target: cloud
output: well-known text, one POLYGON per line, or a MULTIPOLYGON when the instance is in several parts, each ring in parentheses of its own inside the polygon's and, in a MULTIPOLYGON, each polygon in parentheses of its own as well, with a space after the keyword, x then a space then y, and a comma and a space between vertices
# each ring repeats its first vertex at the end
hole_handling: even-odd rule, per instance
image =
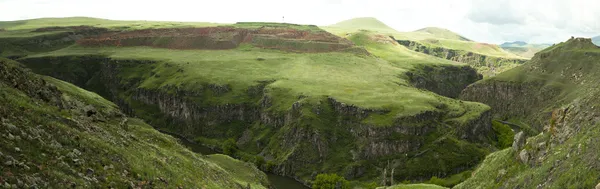
POLYGON ((101 1, 91 0, 0 0, 0 20, 14 20, 49 17, 85 16, 124 20, 152 20, 212 22, 231 23, 239 21, 262 21, 279 22, 284 15, 286 22, 305 24, 327 25, 355 17, 375 17, 400 31, 411 31, 425 27, 440 27, 449 29, 477 41, 492 43, 520 40, 531 42, 553 42, 563 41, 572 36, 592 37, 600 34, 600 1, 596 0, 444 0, 369 0, 306 0, 302 1, 284 0, 219 0, 215 1, 199 0, 105 0, 101 1))
POLYGON ((500 25, 515 24, 519 25, 525 23, 526 15, 522 14, 518 9, 519 9, 517 5, 511 1, 495 0, 496 1, 482 0, 474 0, 472 3, 471 9, 469 12, 467 17, 472 21, 478 23, 488 23, 494 25, 500 25))

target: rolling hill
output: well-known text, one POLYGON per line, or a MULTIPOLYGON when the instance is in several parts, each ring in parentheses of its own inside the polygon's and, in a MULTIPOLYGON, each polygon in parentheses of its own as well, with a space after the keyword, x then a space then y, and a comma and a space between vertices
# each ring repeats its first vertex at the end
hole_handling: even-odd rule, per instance
MULTIPOLYGON (((437 178, 459 178, 446 182, 451 186, 465 179, 463 176, 490 152, 496 149, 497 137, 489 121, 490 111, 486 105, 456 99, 464 87, 482 78, 476 71, 467 65, 409 50, 388 36, 376 31, 355 31, 343 37, 336 36, 316 26, 274 23, 246 23, 207 25, 203 23, 181 25, 159 22, 145 22, 142 26, 134 28, 119 21, 100 21, 92 26, 79 26, 70 22, 82 18, 65 18, 49 27, 46 23, 36 27, 34 22, 9 27, 0 33, 0 44, 6 44, 0 55, 20 61, 36 73, 47 75, 69 82, 109 99, 130 116, 139 118, 159 129, 178 134, 221 151, 233 157, 254 164, 263 171, 295 178, 309 185, 319 173, 335 173, 349 179, 356 186, 379 182, 381 177, 393 177, 397 180, 419 182, 437 178)), ((383 29, 385 25, 374 23, 372 27, 383 29)))
POLYGON ((379 21, 373 18, 358 18, 344 21, 323 28, 330 32, 343 37, 351 35, 351 33, 356 32, 362 29, 377 32, 390 37, 397 41, 408 48, 415 51, 450 60, 469 64, 485 76, 491 76, 522 64, 526 59, 506 51, 496 45, 476 42, 472 41, 467 38, 446 29, 431 27, 409 32, 399 32, 391 28, 379 21))
POLYGON ((507 42, 500 45, 500 47, 506 51, 507 51, 525 58, 532 58, 535 54, 536 53, 546 48, 551 46, 551 44, 529 44, 525 42, 520 41, 517 41, 513 42, 507 42))

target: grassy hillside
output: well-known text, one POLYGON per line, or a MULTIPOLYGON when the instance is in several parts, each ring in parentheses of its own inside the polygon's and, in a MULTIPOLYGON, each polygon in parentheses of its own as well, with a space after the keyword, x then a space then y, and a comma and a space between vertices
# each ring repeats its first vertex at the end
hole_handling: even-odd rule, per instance
POLYGON ((9 31, 7 32, 18 30, 33 30, 38 28, 51 27, 64 27, 79 26, 83 25, 90 26, 117 29, 134 30, 139 29, 154 28, 177 27, 200 27, 215 26, 220 25, 215 23, 197 22, 180 22, 158 21, 144 21, 140 20, 136 21, 123 21, 84 17, 70 17, 68 18, 43 18, 27 20, 11 21, 0 21, 0 28, 9 31))
POLYGON ((510 52, 519 56, 527 58, 532 58, 535 54, 536 53, 546 48, 552 46, 549 44, 528 44, 524 42, 518 42, 508 43, 508 42, 500 45, 500 47, 506 51, 510 52))
POLYGON ((398 31, 388 26, 384 23, 375 18, 371 17, 363 17, 361 18, 356 18, 339 22, 335 24, 324 27, 324 28, 332 33, 336 34, 340 34, 348 32, 355 32, 361 30, 370 30, 382 32, 388 32, 393 33, 398 31))
POLYGON ((27 188, 31 187, 52 188, 72 187, 77 188, 104 187, 162 187, 166 188, 177 187, 216 188, 241 188, 249 185, 253 188, 268 188, 267 176, 252 166, 225 156, 204 156, 193 153, 178 143, 174 138, 160 133, 139 119, 127 118, 119 111, 117 106, 94 93, 86 91, 68 83, 48 77, 37 76, 24 69, 17 63, 0 57, 0 130, 3 136, 0 140, 0 158, 2 162, 0 182, 12 188, 27 188), (235 164, 235 170, 229 167, 235 164))
POLYGON ((441 38, 453 40, 468 41, 473 41, 471 40, 466 38, 449 30, 441 28, 433 27, 426 27, 428 28, 423 28, 415 31, 415 32, 426 33, 430 34, 436 37, 437 38, 441 38))
POLYGON ((411 32, 400 32, 396 31, 377 20, 373 18, 358 18, 340 22, 340 23, 324 27, 324 29, 339 36, 346 37, 361 30, 367 30, 391 37, 408 47, 412 50, 459 62, 467 63, 476 69, 485 76, 491 76, 517 66, 527 59, 506 51, 496 45, 476 42, 446 29, 432 27, 426 28, 411 32), (438 51, 443 53, 430 54, 432 51, 438 51), (413 46, 408 46, 409 42, 413 46))
POLYGON ((314 26, 265 23, 240 23, 207 30, 211 39, 242 38, 242 42, 231 48, 217 50, 207 49, 172 49, 168 44, 178 41, 169 37, 148 39, 134 36, 128 37, 131 32, 120 32, 109 37, 121 36, 131 44, 152 44, 146 46, 124 45, 90 46, 74 44, 34 52, 26 51, 23 57, 16 57, 34 71, 59 78, 96 92, 118 104, 127 113, 141 118, 153 125, 212 146, 242 160, 255 163, 264 170, 310 182, 317 173, 336 173, 358 183, 380 181, 385 160, 400 162, 393 176, 396 180, 427 181, 433 176, 446 177, 471 169, 490 151, 495 138, 489 122, 489 106, 448 98, 457 96, 460 89, 481 78, 474 70, 466 65, 411 51, 388 37, 372 32, 359 32, 344 38, 329 38, 330 34, 314 26), (353 46, 341 50, 320 52, 286 51, 281 45, 294 49, 304 48, 303 41, 327 43, 337 41, 353 46), (257 40, 269 39, 267 45, 256 45, 257 40), (242 36, 246 31, 257 32, 255 36, 242 36), (243 32, 214 32, 223 30, 243 32), (328 41, 318 41, 327 36, 328 41))
POLYGON ((600 48, 594 45, 590 39, 574 38, 548 48, 540 52, 525 65, 472 85, 463 92, 463 98, 489 104, 496 111, 495 118, 507 120, 520 120, 543 132, 529 137, 524 144, 491 154, 486 159, 474 173, 472 178, 461 184, 456 188, 530 188, 534 187, 551 188, 593 188, 600 180, 600 166, 598 162, 600 146, 595 140, 600 135, 597 120, 600 91, 594 81, 598 81, 600 48))
POLYGON ((375 31, 383 34, 392 36, 399 40, 405 40, 418 41, 422 43, 434 46, 446 47, 452 49, 463 50, 476 53, 493 56, 509 58, 521 58, 513 54, 504 51, 496 45, 474 42, 460 35, 446 29, 431 27, 425 28, 410 32, 400 32, 391 28, 375 18, 356 18, 354 19, 346 20, 323 28, 335 34, 342 35, 349 33, 355 32, 361 29, 375 31))

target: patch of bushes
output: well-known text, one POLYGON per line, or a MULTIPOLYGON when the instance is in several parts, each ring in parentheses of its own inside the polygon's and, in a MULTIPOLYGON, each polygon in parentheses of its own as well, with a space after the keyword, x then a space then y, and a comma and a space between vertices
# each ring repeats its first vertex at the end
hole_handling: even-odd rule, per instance
POLYGON ((312 187, 314 189, 348 189, 350 188, 350 184, 347 180, 340 176, 336 174, 319 174, 314 181, 312 187))
POLYGON ((508 125, 501 123, 497 121, 493 121, 492 124, 493 129, 497 137, 498 142, 496 146, 501 149, 507 148, 511 146, 514 138, 515 133, 513 131, 508 125))

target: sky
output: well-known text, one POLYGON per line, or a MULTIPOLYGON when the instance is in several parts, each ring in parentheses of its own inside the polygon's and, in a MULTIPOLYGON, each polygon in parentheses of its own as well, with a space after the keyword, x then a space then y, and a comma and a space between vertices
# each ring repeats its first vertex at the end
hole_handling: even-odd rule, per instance
POLYGON ((600 35, 600 0, 293 0, 159 0, 0 0, 0 21, 29 19, 44 17, 59 17, 82 16, 121 20, 197 21, 202 22, 232 23, 240 21, 254 21, 283 22, 302 24, 329 25, 340 21, 357 17, 375 17, 398 31, 411 31, 426 27, 439 27, 449 29, 475 41, 498 44, 509 41, 524 41, 530 43, 555 43, 566 40, 572 36, 581 37, 592 37, 600 35))

